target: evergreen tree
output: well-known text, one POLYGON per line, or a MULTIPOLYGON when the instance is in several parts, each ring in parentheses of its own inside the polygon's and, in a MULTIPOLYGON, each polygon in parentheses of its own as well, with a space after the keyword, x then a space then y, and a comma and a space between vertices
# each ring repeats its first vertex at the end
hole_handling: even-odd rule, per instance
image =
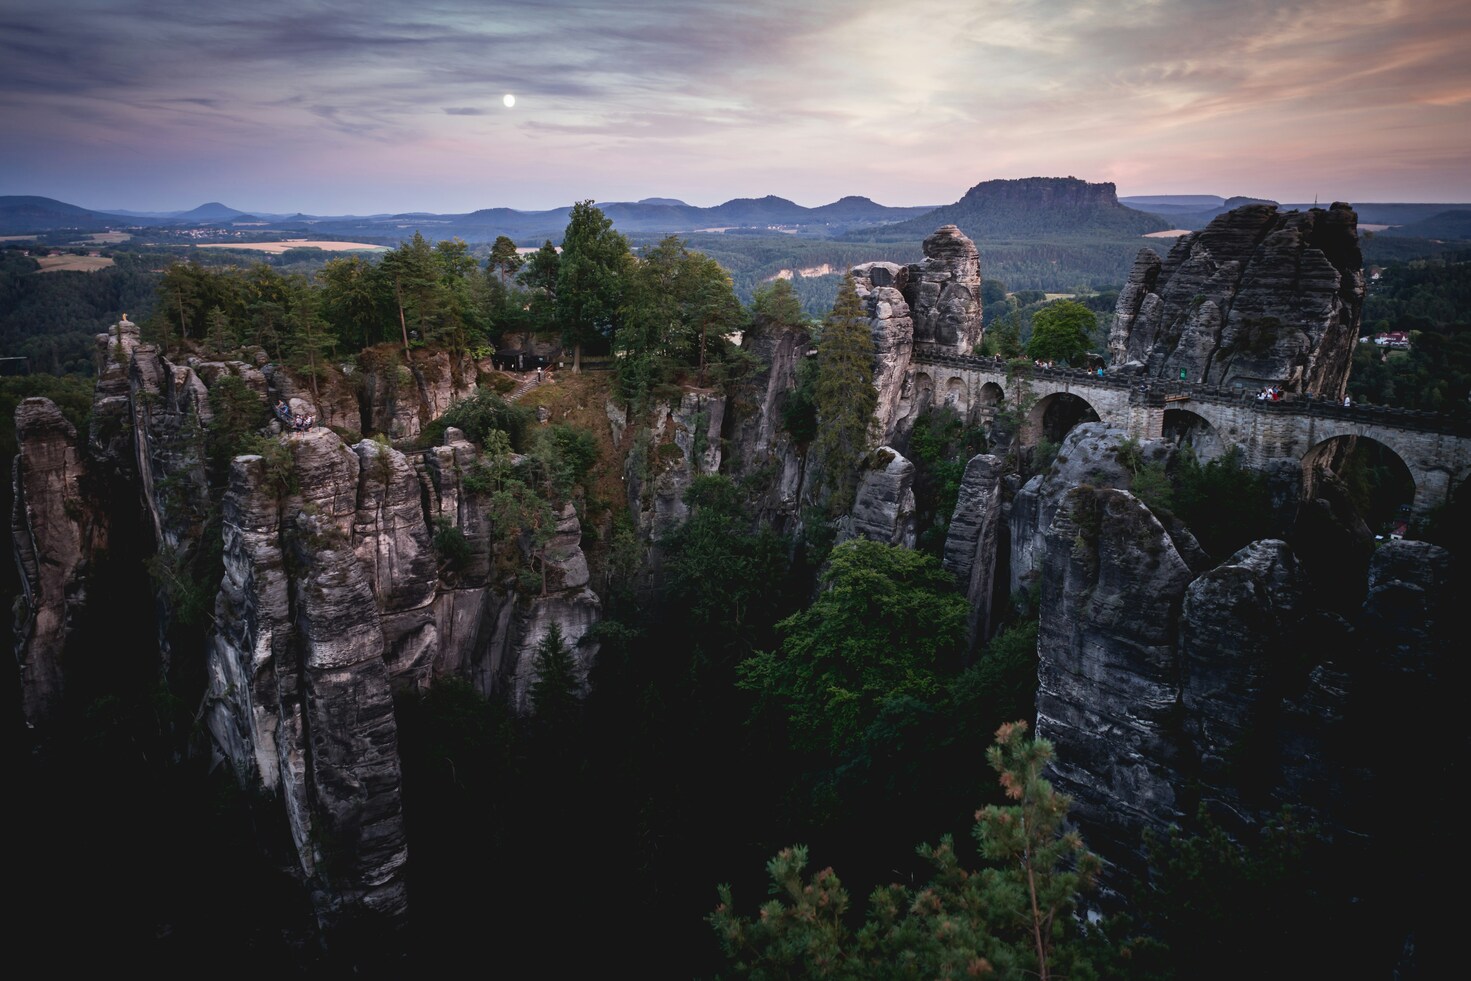
POLYGON ((1093 888, 1101 863, 1065 825, 1070 802, 1041 776, 1053 752, 1047 741, 1026 739, 1026 722, 1002 725, 987 756, 1012 804, 980 809, 973 831, 983 855, 991 864, 973 873, 962 867, 950 836, 917 851, 935 867, 931 880, 920 887, 894 884, 873 891, 868 916, 856 933, 849 924, 850 896, 831 867, 806 878, 807 848, 787 847, 768 863, 772 896, 753 920, 736 915, 730 886, 719 887, 719 904, 707 920, 716 930, 735 976, 753 979, 909 979, 984 977, 1002 979, 1094 978, 1088 947, 1072 914, 1080 897, 1093 888))
POLYGON ((531 255, 520 270, 519 278, 531 294, 529 305, 531 320, 538 331, 549 331, 554 328, 556 321, 557 292, 561 260, 561 255, 551 241, 547 240, 539 250, 531 255))
POLYGON ((534 657, 536 676, 530 687, 530 694, 533 711, 538 718, 549 724, 566 721, 576 716, 580 709, 580 688, 572 655, 562 635, 560 625, 554 620, 550 625, 547 634, 537 646, 534 657))
POLYGON ((379 268, 357 256, 330 259, 316 276, 322 292, 321 311, 338 337, 355 349, 367 347, 386 339, 384 328, 389 319, 388 310, 392 303, 392 284, 386 281, 379 268))
POLYGON ((851 503, 853 472, 869 450, 874 427, 873 416, 878 396, 873 384, 874 346, 868 319, 859 300, 851 273, 844 277, 836 303, 825 321, 818 345, 815 402, 819 427, 813 445, 822 470, 824 486, 834 492, 829 505, 833 512, 842 512, 851 503))
POLYGON ((491 248, 487 270, 497 276, 502 286, 505 286, 508 277, 514 277, 523 264, 515 242, 507 236, 502 235, 497 237, 491 248))
POLYGON ((556 312, 562 331, 563 342, 574 347, 573 370, 579 372, 583 346, 615 334, 632 257, 626 238, 612 229, 612 222, 589 200, 574 204, 564 237, 556 281, 556 312))

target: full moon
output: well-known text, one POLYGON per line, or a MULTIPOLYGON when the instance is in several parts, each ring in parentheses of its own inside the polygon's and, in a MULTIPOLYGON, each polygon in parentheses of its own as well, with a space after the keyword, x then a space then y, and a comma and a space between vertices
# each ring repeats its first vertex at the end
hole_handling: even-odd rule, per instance
POLYGON ((503 103, 507 108, 514 107, 516 100, 514 94, 506 94, 503 98, 503 103))

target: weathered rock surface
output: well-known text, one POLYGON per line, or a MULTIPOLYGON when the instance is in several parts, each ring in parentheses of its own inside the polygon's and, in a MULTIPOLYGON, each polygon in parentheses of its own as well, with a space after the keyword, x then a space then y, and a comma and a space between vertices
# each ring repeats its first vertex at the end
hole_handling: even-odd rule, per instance
POLYGON ((79 616, 86 603, 86 568, 95 536, 105 534, 105 526, 92 527, 98 516, 84 500, 85 466, 77 448, 77 432, 48 398, 26 398, 16 408, 15 417, 18 451, 12 466, 13 496, 11 530, 15 557, 20 574, 22 607, 15 621, 15 637, 21 687, 21 707, 26 722, 39 727, 55 719, 65 688, 65 654, 74 616, 79 616))
POLYGON ((770 327, 747 333, 742 344, 765 366, 736 389, 731 410, 726 413, 726 464, 729 472, 738 479, 751 479, 763 492, 751 504, 754 517, 781 533, 799 519, 807 459, 782 426, 782 412, 797 385, 797 370, 812 350, 810 334, 804 329, 770 327))
POLYGON ((913 320, 913 338, 916 342, 936 345, 953 353, 969 356, 982 337, 981 277, 978 252, 974 243, 953 223, 942 226, 924 240, 922 247, 925 258, 919 263, 908 266, 908 275, 900 287, 907 301, 913 320))
MULTIPOLYGON (((1047 528, 1072 489, 1081 485, 1129 489, 1132 485, 1132 472, 1120 458, 1120 449, 1128 439, 1122 430, 1103 423, 1084 423, 1068 432, 1052 467, 1044 474, 1033 476, 1015 495, 1010 508, 1011 576, 1009 591, 1014 593, 1028 589, 1042 569, 1047 528)), ((1144 440, 1137 443, 1140 464, 1165 463, 1174 449, 1162 440, 1144 440)), ((1185 550, 1190 556, 1199 550, 1192 538, 1185 550)))
POLYGON ((645 541, 657 542, 689 514, 684 495, 697 475, 718 473, 723 453, 720 435, 725 413, 725 397, 697 391, 685 391, 678 404, 668 403, 655 405, 650 415, 654 422, 635 437, 639 442, 628 458, 624 477, 628 490, 630 511, 636 518, 645 541))
MULTIPOLYGON (((42 720, 60 698, 70 623, 85 603, 90 552, 107 543, 109 509, 137 514, 157 551, 156 599, 162 659, 206 664, 204 724, 243 784, 280 799, 296 856, 324 925, 371 915, 391 930, 405 920, 407 848, 402 818, 393 691, 424 687, 437 677, 455 674, 524 711, 534 671, 531 654, 554 621, 575 653, 582 682, 598 649, 582 640, 601 613, 589 577, 576 510, 563 507, 554 536, 533 559, 529 537, 496 530, 478 450, 456 430, 447 430, 444 445, 408 456, 384 442, 364 440, 349 448, 326 424, 355 433, 365 420, 384 422, 402 435, 414 433, 474 388, 474 363, 417 351, 412 367, 369 363, 361 383, 330 369, 312 386, 263 361, 170 361, 125 321, 98 339, 100 378, 88 447, 97 474, 90 474, 65 421, 51 403, 32 399, 17 416, 23 447, 16 466, 17 506, 12 518, 29 603, 17 646, 27 684, 26 710, 42 720), (224 574, 218 584, 170 581, 172 571, 191 569, 213 513, 207 438, 215 411, 209 387, 236 376, 258 400, 261 422, 277 397, 318 420, 313 430, 282 432, 274 422, 259 434, 274 434, 284 453, 234 459, 220 506, 224 574), (207 631, 205 654, 169 650, 177 593, 215 587, 214 628, 207 631), (516 570, 544 560, 547 582, 543 595, 519 595, 516 570), (464 536, 454 563, 444 562, 433 536, 442 530, 464 536), (84 475, 100 500, 83 498, 84 475)), ((699 396, 669 414, 678 423, 668 442, 694 473, 719 468, 723 403, 699 396)))
POLYGON ((967 627, 967 646, 972 649, 990 637, 992 621, 991 611, 1003 516, 1002 485, 1003 459, 993 455, 977 455, 969 461, 961 481, 944 548, 943 565, 965 589, 970 610, 967 627))
POLYGON ((320 429, 286 437, 300 493, 286 494, 262 457, 237 458, 225 500, 225 575, 215 610, 219 629, 209 656, 208 726, 238 772, 282 798, 301 866, 316 888, 318 912, 329 924, 337 915, 371 912, 399 924, 406 912, 406 847, 402 822, 399 765, 383 627, 371 583, 351 545, 361 468, 358 457, 329 431, 320 429))
POLYGON ((854 267, 852 271, 857 294, 869 318, 874 347, 874 385, 877 391, 875 411, 876 431, 883 434, 886 441, 906 425, 912 425, 912 417, 924 408, 913 405, 914 399, 906 390, 915 337, 915 324, 903 290, 913 269, 888 262, 873 262, 854 267))
POLYGON ((1067 506, 1058 509, 1046 530, 1041 582, 1037 733, 1057 746, 1055 784, 1075 799, 1074 815, 1086 825, 1089 843, 1110 858, 1137 848, 1142 828, 1161 829, 1179 816, 1178 746, 1175 736, 1179 684, 1175 633, 1180 600, 1194 576, 1156 517, 1127 491, 1079 486, 1069 493, 1067 506))
MULTIPOLYGON (((1450 557, 1441 548, 1421 542, 1388 542, 1372 558, 1363 615, 1351 621, 1321 608, 1325 598, 1286 543, 1274 540, 1256 541, 1213 568, 1199 573, 1175 545, 1185 540, 1125 491, 1078 484, 1045 523, 1039 642, 1038 733, 1058 747, 1053 782, 1076 801, 1074 811, 1088 840, 1124 878, 1144 867, 1140 831, 1186 821, 1204 804, 1234 833, 1262 826, 1291 803, 1335 838, 1360 844, 1393 835, 1397 819, 1383 803, 1389 781, 1434 769, 1417 762, 1398 764, 1391 744, 1373 735, 1385 718, 1405 718, 1445 701, 1439 690, 1454 663, 1446 600, 1456 589, 1450 557)), ((1036 492, 1032 513, 1042 514, 1044 497, 1036 492)))
POLYGON ((849 514, 840 525, 837 541, 861 538, 913 549, 916 539, 914 486, 914 464, 891 447, 883 446, 873 452, 874 465, 861 472, 855 499, 849 514))
POLYGON ((1272 384, 1291 392, 1307 391, 1336 399, 1343 394, 1360 325, 1365 286, 1355 213, 1347 204, 1335 203, 1331 208, 1280 213, 1274 205, 1250 204, 1218 216, 1205 229, 1182 238, 1162 262, 1151 250, 1142 250, 1120 295, 1109 339, 1110 361, 1117 366, 1137 361, 1154 377, 1176 378, 1182 368, 1190 379, 1253 390, 1272 384))

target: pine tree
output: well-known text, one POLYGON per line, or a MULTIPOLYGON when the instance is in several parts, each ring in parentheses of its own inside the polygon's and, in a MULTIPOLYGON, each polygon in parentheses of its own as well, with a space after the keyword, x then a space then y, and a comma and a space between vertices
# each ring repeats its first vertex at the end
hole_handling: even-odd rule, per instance
POLYGON ((530 687, 531 705, 536 717, 548 723, 554 723, 575 717, 580 707, 580 689, 571 653, 563 638, 559 624, 553 620, 546 635, 536 649, 534 660, 537 675, 530 687))
POLYGON ((973 872, 962 867, 951 837, 916 850, 934 866, 934 875, 923 885, 891 884, 870 894, 868 915, 856 932, 850 927, 850 896, 831 867, 807 876, 807 848, 787 847, 767 864, 772 895, 753 920, 735 914, 731 887, 718 887, 719 905, 706 920, 716 929, 734 977, 754 979, 842 978, 857 981, 920 978, 988 977, 1003 981, 1057 977, 1090 978, 1099 976, 1091 959, 1119 953, 1084 939, 1072 914, 1079 897, 1092 887, 1101 863, 1065 825, 1070 799, 1057 793, 1041 775, 1053 751, 1047 741, 1027 739, 1025 721, 1001 726, 987 755, 1011 804, 980 809, 973 831, 990 866, 973 872))
POLYGON ((858 296, 851 274, 845 276, 833 309, 825 320, 818 345, 815 399, 819 429, 813 444, 822 471, 824 486, 833 492, 829 507, 835 512, 844 511, 851 502, 853 472, 870 447, 877 396, 873 383, 874 346, 869 322, 858 296))

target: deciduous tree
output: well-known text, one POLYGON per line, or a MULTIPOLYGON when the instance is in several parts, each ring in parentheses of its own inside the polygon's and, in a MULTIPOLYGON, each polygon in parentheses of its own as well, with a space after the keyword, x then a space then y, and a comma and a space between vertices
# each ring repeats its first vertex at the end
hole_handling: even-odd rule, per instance
POLYGON ((874 720, 888 700, 908 696, 933 699, 943 686, 937 670, 957 661, 965 635, 968 607, 956 592, 953 577, 930 555, 867 540, 852 540, 835 547, 822 578, 823 590, 810 607, 778 624, 784 636, 779 650, 757 654, 740 665, 740 686, 753 691, 786 716, 794 739, 801 747, 843 750, 874 720))
POLYGON ((1038 310, 1032 317, 1032 332, 1028 344, 1028 354, 1034 359, 1045 361, 1062 361, 1074 366, 1082 364, 1084 355, 1093 347, 1092 335, 1097 326, 1097 316, 1083 304, 1068 300, 1062 300, 1038 310))

